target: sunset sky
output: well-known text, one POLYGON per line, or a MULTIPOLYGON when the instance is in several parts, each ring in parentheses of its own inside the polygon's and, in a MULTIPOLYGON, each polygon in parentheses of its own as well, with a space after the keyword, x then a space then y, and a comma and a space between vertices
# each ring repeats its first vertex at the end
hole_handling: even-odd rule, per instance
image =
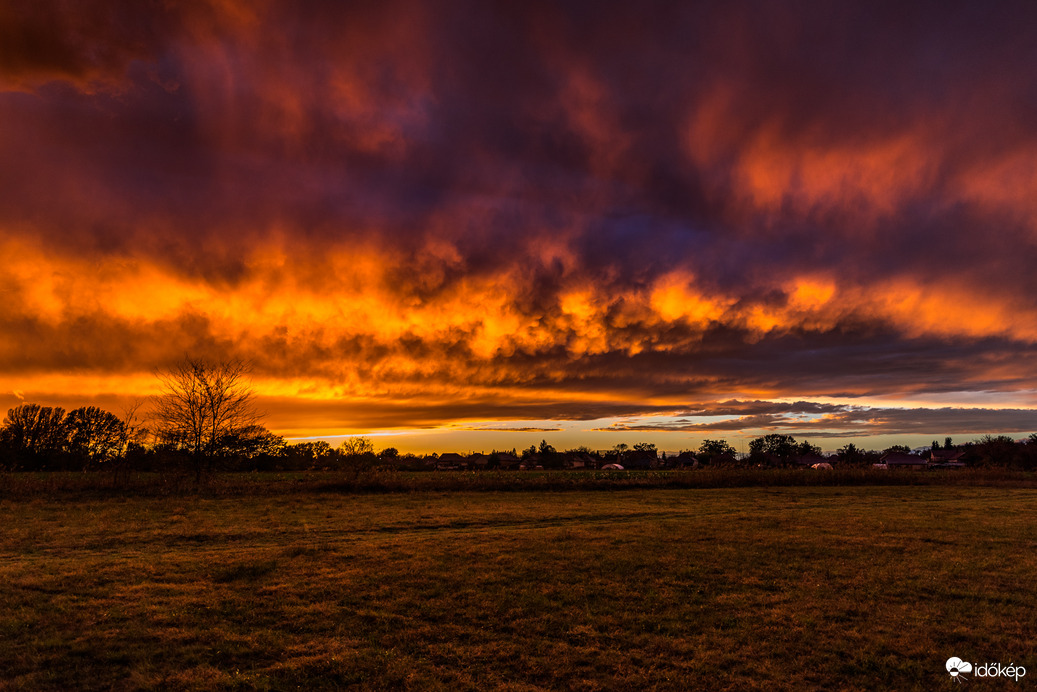
POLYGON ((833 450, 849 440, 864 448, 1037 432, 1037 4, 1030 2, 361 2, 80 0, 0 3, 0 413, 24 401, 69 408, 93 403, 120 414, 131 401, 156 392, 155 372, 186 356, 249 359, 267 428, 290 437, 367 434, 402 451, 488 451, 548 441, 560 448, 652 441, 665 451, 697 447, 703 438, 725 438, 737 446, 768 432, 788 433, 833 450))

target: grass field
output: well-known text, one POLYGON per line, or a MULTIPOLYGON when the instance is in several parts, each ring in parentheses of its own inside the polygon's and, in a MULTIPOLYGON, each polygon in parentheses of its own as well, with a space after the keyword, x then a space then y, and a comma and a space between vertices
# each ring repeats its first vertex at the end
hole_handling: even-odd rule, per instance
POLYGON ((0 689, 304 689, 341 687, 435 689, 939 689, 956 684, 943 669, 948 657, 1026 666, 1029 675, 1020 683, 972 679, 972 689, 1028 688, 1037 678, 1037 489, 957 486, 821 487, 614 490, 609 492, 496 492, 361 494, 314 492, 232 497, 179 496, 149 497, 7 496, 0 508, 0 689))

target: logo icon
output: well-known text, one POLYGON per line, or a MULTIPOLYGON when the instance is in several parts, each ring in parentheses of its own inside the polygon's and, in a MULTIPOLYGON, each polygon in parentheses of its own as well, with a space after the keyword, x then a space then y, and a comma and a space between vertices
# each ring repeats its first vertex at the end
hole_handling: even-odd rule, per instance
POLYGON ((967 679, 963 674, 972 672, 973 668, 971 663, 964 661, 957 657, 950 657, 946 663, 946 669, 952 677, 959 682, 967 679))

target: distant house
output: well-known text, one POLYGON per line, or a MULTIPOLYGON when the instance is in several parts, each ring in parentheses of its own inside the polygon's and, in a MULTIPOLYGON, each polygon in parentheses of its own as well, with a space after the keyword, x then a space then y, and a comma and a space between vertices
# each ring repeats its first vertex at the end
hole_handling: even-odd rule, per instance
POLYGON ((467 467, 471 470, 486 470, 492 467, 492 460, 490 456, 480 453, 475 453, 466 458, 467 467))
POLYGON ((462 455, 455 453, 444 453, 438 457, 436 465, 436 470, 458 470, 467 467, 466 459, 462 455))
POLYGON ((750 455, 750 459, 755 462, 758 467, 765 468, 775 468, 784 467, 789 460, 774 453, 767 452, 762 454, 758 453, 750 455))
POLYGON ((520 459, 516 456, 509 453, 501 452, 496 454, 498 464, 498 468, 505 470, 513 470, 518 469, 521 463, 520 459))
POLYGON ((596 460, 591 456, 583 452, 565 452, 565 466, 569 468, 576 469, 594 468, 596 465, 596 460))
POLYGON ((962 468, 966 466, 965 462, 962 460, 966 452, 963 448, 950 447, 952 448, 934 449, 930 451, 930 468, 962 468))
POLYGON ((521 470, 539 470, 544 469, 543 457, 539 454, 529 454, 524 457, 518 467, 521 470))
POLYGON ((429 455, 425 455, 415 460, 414 464, 417 470, 422 470, 427 471, 432 470, 436 470, 438 462, 438 455, 434 454, 429 455))
POLYGON ((724 466, 731 467, 740 465, 740 461, 733 453, 725 452, 725 453, 711 457, 707 462, 712 466, 724 466))
POLYGON ((794 457, 791 464, 802 467, 815 467, 819 464, 828 463, 826 458, 814 453, 810 453, 794 457))
POLYGON ((880 463, 885 464, 887 469, 912 469, 917 470, 926 468, 928 464, 927 460, 919 456, 900 452, 890 452, 883 455, 880 459, 880 463))
POLYGON ((682 451, 677 455, 668 459, 668 466, 672 468, 699 468, 699 462, 695 454, 689 451, 682 451))
POLYGON ((431 459, 427 457, 419 457, 414 455, 406 454, 401 456, 392 463, 393 468, 402 471, 427 471, 435 468, 435 459, 431 459))
POLYGON ((648 469, 655 468, 658 464, 658 460, 656 452, 652 451, 641 451, 635 450, 626 452, 622 455, 622 465, 627 469, 648 469))

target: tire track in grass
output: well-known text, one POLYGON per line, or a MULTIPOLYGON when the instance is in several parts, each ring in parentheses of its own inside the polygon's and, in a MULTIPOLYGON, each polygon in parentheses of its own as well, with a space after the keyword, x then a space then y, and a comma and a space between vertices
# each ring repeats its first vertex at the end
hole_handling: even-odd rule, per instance
MULTIPOLYGON (((938 493, 913 494, 909 497, 838 492, 804 496, 793 489, 768 489, 766 496, 775 503, 761 506, 752 501, 760 495, 736 489, 737 498, 721 497, 716 489, 704 491, 714 503, 697 502, 703 495, 693 490, 687 502, 675 508, 671 502, 654 510, 578 513, 559 516, 514 516, 459 519, 427 524, 409 522, 362 527, 324 528, 301 527, 245 532, 174 534, 160 534, 139 538, 98 537, 95 543, 68 547, 50 547, 35 545, 24 551, 0 551, 0 567, 45 562, 50 563, 129 555, 170 558, 179 555, 217 558, 228 553, 254 553, 290 548, 323 550, 384 540, 438 536, 487 534, 617 525, 650 520, 675 520, 691 518, 702 521, 717 517, 755 522, 777 518, 786 523, 834 508, 844 509, 843 501, 859 502, 866 499, 867 509, 874 510, 907 500, 919 507, 925 504, 958 504, 963 500, 962 493, 955 492, 948 496, 938 493), (789 499, 795 500, 794 504, 784 504, 789 499)), ((993 501, 1015 499, 1026 491, 1001 492, 994 496, 985 495, 985 499, 993 501)))
POLYGON ((142 555, 170 557, 185 554, 193 557, 218 556, 231 552, 241 553, 244 547, 253 553, 264 550, 282 550, 287 548, 318 549, 322 550, 386 539, 429 536, 472 535, 587 527, 651 520, 682 519, 690 516, 703 517, 702 513, 691 507, 680 510, 605 513, 562 517, 460 521, 431 525, 390 525, 359 529, 353 528, 318 529, 299 528, 290 532, 276 531, 257 533, 209 534, 201 533, 184 536, 159 536, 137 541, 129 540, 116 545, 51 548, 37 547, 20 554, 0 554, 0 565, 8 566, 39 562, 77 561, 108 556, 142 555))

